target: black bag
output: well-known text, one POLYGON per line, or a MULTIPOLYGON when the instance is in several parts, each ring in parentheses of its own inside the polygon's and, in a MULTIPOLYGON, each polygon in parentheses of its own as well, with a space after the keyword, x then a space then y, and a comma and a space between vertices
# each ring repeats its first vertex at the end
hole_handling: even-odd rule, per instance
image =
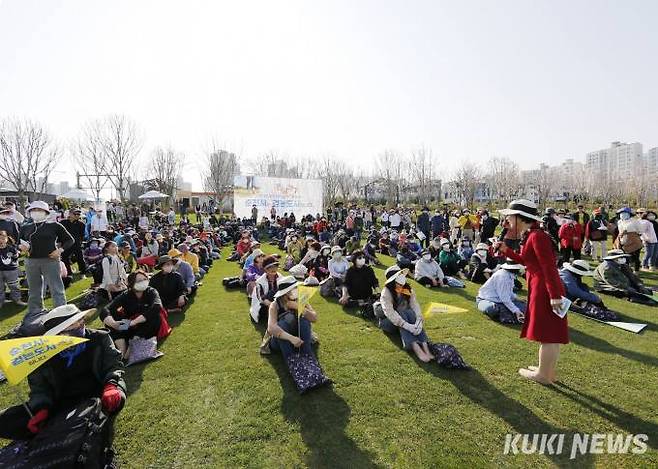
POLYGON ((430 351, 436 358, 438 364, 446 368, 470 370, 471 368, 463 359, 457 350, 453 345, 445 343, 436 343, 436 344, 429 342, 428 347, 430 351))
POLYGON ((49 419, 46 426, 28 442, 15 442, 0 450, 0 467, 7 469, 68 468, 82 468, 89 469, 113 467, 113 452, 110 446, 110 427, 109 418, 102 410, 100 399, 92 398, 84 401, 74 407, 62 410, 49 419))
POLYGON ((224 286, 228 289, 237 289, 241 288, 245 286, 245 284, 241 278, 242 277, 236 276, 234 277, 230 277, 224 278, 222 282, 224 286))
POLYGON ((287 359, 287 364, 290 374, 294 381, 300 394, 303 394, 311 390, 331 383, 331 380, 325 376, 315 356, 310 354, 293 352, 287 359))

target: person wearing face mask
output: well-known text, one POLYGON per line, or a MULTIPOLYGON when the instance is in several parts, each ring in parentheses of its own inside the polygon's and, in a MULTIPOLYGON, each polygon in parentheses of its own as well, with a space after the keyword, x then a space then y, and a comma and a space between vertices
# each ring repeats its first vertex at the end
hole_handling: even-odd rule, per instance
POLYGON ((310 263, 311 267, 308 274, 314 276, 320 283, 324 280, 329 277, 329 270, 328 266, 330 258, 331 246, 325 245, 321 247, 319 255, 310 263))
POLYGON ((594 209, 592 218, 587 223, 585 229, 585 236, 590 242, 592 249, 591 254, 593 258, 599 261, 607 255, 608 224, 607 223, 603 216, 601 207, 594 209))
POLYGON ((6 206, 0 209, 0 231, 4 231, 15 241, 19 240, 19 226, 17 222, 11 218, 12 214, 12 209, 6 206))
POLYGON ((251 296, 252 293, 256 285, 256 280, 264 274, 263 262, 265 258, 265 255, 263 251, 257 248, 254 252, 255 256, 252 263, 245 271, 244 276, 244 280, 246 283, 246 290, 247 296, 251 296))
POLYGON ((16 206, 14 202, 8 200, 4 203, 3 208, 8 210, 8 219, 13 220, 20 226, 25 222, 25 218, 20 212, 16 210, 16 206))
POLYGON ((469 209, 464 209, 461 215, 458 220, 459 226, 461 230, 461 234, 462 238, 466 238, 470 240, 474 240, 474 233, 478 226, 479 221, 477 217, 471 213, 469 209))
POLYGON ((470 239, 466 238, 463 238, 458 248, 457 252, 459 256, 460 256, 462 260, 469 261, 474 252, 474 250, 470 239))
POLYGON ((421 244, 424 244, 424 247, 429 247, 430 238, 431 222, 429 211, 429 207, 423 207, 421 214, 418 217, 416 225, 418 230, 424 234, 424 238, 421 244))
POLYGON ((493 256, 490 254, 488 245, 484 243, 479 243, 476 247, 475 251, 469 259, 469 267, 467 275, 468 279, 474 283, 483 284, 490 278, 496 266, 496 262, 493 256))
POLYGON ((316 322, 318 317, 316 312, 310 304, 306 303, 300 315, 298 311, 298 282, 293 276, 280 278, 273 301, 269 304, 267 330, 261 345, 261 353, 279 352, 283 357, 300 392, 302 393, 332 382, 323 374, 312 347, 313 341, 312 324, 316 322))
POLYGON ((594 289, 599 292, 620 298, 625 298, 632 302, 653 306, 658 305, 650 296, 653 295, 653 291, 645 286, 638 276, 634 274, 628 263, 630 256, 620 249, 615 249, 610 251, 607 255, 594 271, 594 289))
POLYGON ((441 238, 439 237, 435 237, 431 242, 430 244, 429 251, 433 259, 438 260, 440 252, 441 252, 441 238))
POLYGON ((159 257, 157 267, 161 270, 150 278, 149 286, 157 290, 163 306, 168 312, 173 313, 180 312, 187 302, 187 296, 186 298, 187 289, 182 277, 179 273, 174 271, 174 262, 170 256, 166 255, 159 257))
POLYGON ((274 295, 277 291, 279 281, 284 277, 278 270, 279 260, 274 256, 271 255, 264 258, 262 262, 264 273, 256 280, 254 290, 252 293, 252 304, 250 310, 251 319, 255 324, 267 316, 269 307, 274 299, 274 295))
POLYGON ((85 235, 85 224, 80 220, 81 212, 80 208, 74 208, 69 211, 68 219, 61 221, 62 226, 71 234, 75 242, 71 248, 62 253, 62 260, 66 266, 69 277, 72 275, 71 262, 71 257, 74 256, 78 265, 78 274, 82 276, 86 271, 86 267, 82 250, 82 245, 85 235))
POLYGON ((414 278, 420 284, 430 287, 447 287, 444 275, 439 264, 433 259, 428 249, 426 249, 421 252, 421 258, 415 263, 414 278))
POLYGON ((104 256, 101 262, 102 280, 99 288, 106 292, 107 298, 111 300, 127 289, 126 282, 127 274, 125 270, 124 263, 118 255, 118 248, 114 241, 107 241, 103 247, 104 256))
POLYGON ((330 275, 334 280, 335 287, 340 287, 344 282, 349 265, 348 261, 343 257, 342 249, 338 246, 333 246, 331 249, 331 258, 328 263, 328 267, 330 275))
POLYGON ((523 275, 524 270, 523 266, 508 260, 489 278, 486 281, 479 290, 476 299, 476 305, 478 309, 492 319, 503 324, 523 324, 526 308, 526 303, 518 299, 514 292, 515 277, 518 275, 523 275))
POLYGON ((444 238, 440 241, 441 251, 439 254, 439 264, 445 275, 452 276, 463 276, 462 269, 466 263, 452 248, 449 240, 444 238))
POLYGON ((561 262, 569 262, 572 256, 576 260, 581 258, 582 238, 581 225, 575 222, 570 214, 565 214, 564 217, 565 222, 560 227, 558 234, 560 241, 560 246, 561 262))
POLYGON ((653 214, 654 221, 653 223, 648 219, 649 215, 645 208, 641 208, 637 210, 638 216, 638 222, 640 226, 641 237, 645 250, 645 254, 642 263, 642 271, 648 271, 653 270, 655 267, 656 250, 658 249, 658 240, 654 226, 656 225, 655 220, 655 214, 653 214))
POLYGON ((385 318, 380 323, 380 327, 386 331, 391 331, 391 324, 399 331, 404 349, 408 351, 412 350, 419 359, 424 362, 432 361, 435 357, 430 351, 427 336, 423 328, 423 317, 415 293, 406 280, 408 269, 402 269, 394 264, 385 271, 386 280, 380 296, 380 300, 385 318))
POLYGON ((485 240, 495 237, 495 231, 499 223, 499 220, 491 216, 487 210, 482 210, 480 217, 480 239, 484 241, 485 240))
POLYGON ((366 260, 363 251, 357 250, 352 253, 352 265, 347 270, 345 277, 345 281, 342 287, 342 295, 338 302, 344 306, 371 302, 376 298, 375 294, 378 287, 378 281, 372 268, 366 264, 366 260))
MULTIPOLYGON (((654 230, 654 232, 658 237, 658 225, 657 216, 656 212, 652 211, 648 211, 643 218, 651 224, 654 230)), ((653 251, 653 255, 648 259, 648 264, 651 271, 655 271, 658 267, 658 242, 654 247, 653 251)))
POLYGON ((432 238, 436 238, 443 232, 448 230, 448 221, 442 214, 439 209, 436 209, 433 216, 430 220, 432 238))
POLYGON ((149 268, 153 268, 156 264, 158 259, 159 249, 159 244, 153 237, 152 233, 148 232, 144 234, 144 241, 140 251, 140 255, 137 259, 137 264, 140 266, 146 266, 149 268))
POLYGON ((74 243, 74 239, 62 225, 56 222, 47 222, 46 220, 50 212, 48 204, 42 201, 34 201, 29 206, 27 212, 32 221, 22 226, 20 230, 20 250, 29 255, 25 262, 25 269, 28 286, 28 310, 20 328, 20 333, 28 334, 43 310, 43 282, 47 285, 52 297, 54 307, 66 304, 65 290, 60 273, 60 257, 63 251, 72 247, 74 243), (61 248, 56 247, 60 242, 61 248))
POLYGON ((21 300, 21 294, 19 284, 18 262, 19 256, 18 250, 14 244, 13 239, 9 237, 6 231, 0 230, 0 308, 5 302, 5 288, 9 288, 11 301, 18 306, 25 306, 28 304, 21 300))
POLYGON ((300 263, 300 264, 304 265, 309 271, 313 268, 313 264, 318 256, 320 255, 321 245, 318 241, 313 241, 308 244, 307 250, 300 263))
MULTIPOLYGON (((111 447, 113 434, 112 426, 116 416, 121 411, 126 399, 126 385, 124 381, 124 368, 120 354, 106 331, 92 329, 85 326, 85 319, 90 318, 95 313, 95 309, 80 311, 75 305, 67 304, 53 309, 43 316, 46 335, 66 335, 89 339, 84 342, 64 350, 43 364, 28 376, 29 392, 29 401, 24 405, 17 405, 0 412, 0 438, 15 440, 30 440, 46 426, 53 417, 60 415, 68 415, 71 411, 89 398, 100 398, 102 409, 110 418, 102 429, 103 446, 101 454, 111 447), (25 406, 30 409, 31 416, 27 411, 25 406)), ((99 467, 111 467, 104 465, 110 461, 93 460, 91 455, 89 460, 99 467)))
POLYGON ((128 345, 130 338, 139 337, 147 339, 157 336, 160 329, 161 319, 160 314, 163 307, 158 291, 154 288, 149 286, 148 274, 142 270, 137 270, 129 275, 127 280, 128 289, 116 297, 106 306, 102 310, 99 317, 104 324, 109 330, 110 334, 123 358, 127 359, 129 355, 128 345))
POLYGON ((302 243, 300 242, 296 233, 290 234, 290 236, 288 241, 286 245, 286 251, 288 258, 286 261, 286 265, 296 265, 301 261, 302 257, 301 253, 303 248, 302 243))
POLYGON ((618 217, 616 235, 613 242, 615 249, 621 249, 630 256, 629 261, 637 272, 640 268, 640 253, 642 248, 641 227, 638 220, 633 217, 634 213, 630 208, 625 207, 617 211, 618 217))
POLYGON ((377 257, 377 253, 376 251, 377 245, 377 241, 374 239, 370 239, 365 245, 363 249, 364 254, 366 258, 366 262, 371 265, 381 265, 381 263, 377 257))

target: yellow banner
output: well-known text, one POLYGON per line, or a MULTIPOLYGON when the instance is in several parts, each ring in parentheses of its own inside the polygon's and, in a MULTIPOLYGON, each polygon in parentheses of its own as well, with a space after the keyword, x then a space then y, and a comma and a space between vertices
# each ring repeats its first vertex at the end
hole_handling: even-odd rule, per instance
POLYGON ((304 310, 305 305, 310 303, 310 298, 318 291, 316 288, 300 285, 298 288, 298 316, 301 316, 304 310))
POLYGON ((68 348, 88 340, 82 338, 60 335, 54 336, 37 336, 6 340, 0 341, 0 367, 5 375, 9 383, 14 385, 19 383, 27 376, 44 363, 55 355, 68 348))
POLYGON ((426 319, 436 314, 455 313, 459 313, 466 312, 466 309, 442 303, 433 302, 428 305, 423 315, 425 319, 426 319))

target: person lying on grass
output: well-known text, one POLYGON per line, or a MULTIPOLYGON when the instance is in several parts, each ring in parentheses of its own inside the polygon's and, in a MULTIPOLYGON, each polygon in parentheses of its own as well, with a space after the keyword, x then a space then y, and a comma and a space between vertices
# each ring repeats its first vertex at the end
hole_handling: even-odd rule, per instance
POLYGON ((523 266, 512 261, 508 261, 499 268, 482 286, 479 290, 476 300, 476 305, 479 310, 484 313, 492 319, 503 324, 523 324, 526 308, 526 303, 518 299, 514 292, 514 285, 516 276, 524 275, 524 270, 523 266))
POLYGON ((386 331, 390 332, 395 329, 399 331, 404 349, 413 351, 420 360, 426 363, 436 359, 429 349, 428 339, 423 327, 423 319, 415 293, 407 281, 408 269, 402 269, 394 264, 385 271, 386 280, 380 296, 381 305, 386 319, 380 322, 380 327, 386 331))
POLYGON ((135 336, 147 339, 157 336, 160 326, 160 311, 162 307, 160 297, 156 289, 149 286, 149 279, 147 273, 141 270, 137 270, 128 276, 128 289, 112 300, 100 313, 100 318, 109 330, 111 336, 124 359, 129 357, 128 341, 135 336))

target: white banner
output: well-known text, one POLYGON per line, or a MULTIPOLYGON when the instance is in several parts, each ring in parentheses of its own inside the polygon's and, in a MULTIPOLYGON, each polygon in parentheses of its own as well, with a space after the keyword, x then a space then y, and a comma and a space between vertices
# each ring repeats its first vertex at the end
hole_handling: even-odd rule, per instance
POLYGON ((301 179, 279 178, 240 175, 234 178, 234 211, 237 217, 252 218, 252 209, 254 204, 258 210, 258 221, 264 216, 269 217, 273 206, 276 211, 276 215, 281 216, 285 213, 294 213, 298 220, 303 216, 310 214, 314 216, 318 213, 323 214, 323 184, 321 179, 301 179))

